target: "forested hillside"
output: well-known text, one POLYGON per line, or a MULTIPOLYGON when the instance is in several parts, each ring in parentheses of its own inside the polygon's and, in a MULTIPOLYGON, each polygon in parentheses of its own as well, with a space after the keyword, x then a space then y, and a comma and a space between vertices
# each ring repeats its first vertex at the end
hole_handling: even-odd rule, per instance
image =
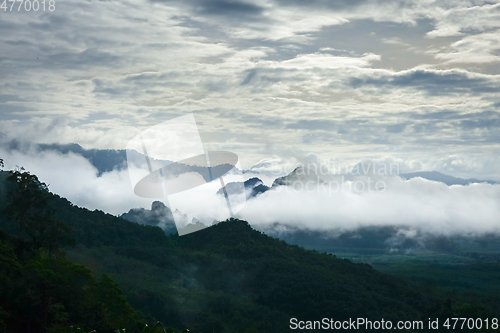
POLYGON ((103 332, 126 327, 130 331, 138 330, 142 323, 160 321, 179 330, 189 328, 190 332, 289 332, 290 317, 302 320, 343 319, 362 317, 377 320, 414 320, 450 316, 486 317, 494 315, 480 304, 471 304, 461 297, 446 298, 437 290, 376 271, 371 266, 352 262, 287 244, 255 230, 247 222, 234 219, 186 236, 166 235, 160 228, 132 223, 105 213, 78 208, 65 199, 52 194, 36 177, 22 172, 12 173, 1 172, 0 193, 2 200, 0 227, 4 230, 1 240, 1 323, 10 331, 17 331, 20 323, 30 322, 32 326, 23 326, 23 331, 54 331, 74 325, 103 332))

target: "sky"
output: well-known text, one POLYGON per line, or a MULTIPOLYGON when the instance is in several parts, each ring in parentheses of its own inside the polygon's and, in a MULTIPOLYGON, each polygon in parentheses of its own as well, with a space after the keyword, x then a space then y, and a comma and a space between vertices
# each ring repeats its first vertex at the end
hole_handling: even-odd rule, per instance
MULTIPOLYGON (((309 159, 352 166, 364 161, 395 161, 401 165, 401 172, 434 170, 458 177, 500 180, 500 1, 276 0, 123 0, 117 1, 55 0, 55 9, 35 12, 17 8, 0 10, 0 140, 5 143, 15 139, 33 143, 77 143, 86 148, 124 149, 137 132, 183 115, 194 113, 205 150, 224 150, 236 153, 243 169, 272 164, 293 165, 309 159)), ((78 156, 57 157, 57 168, 48 159, 50 155, 37 156, 2 153, 7 166, 23 164, 40 173, 46 172, 53 185, 71 191, 67 184, 58 184, 55 172, 69 161, 77 162, 78 156)), ((96 179, 95 172, 89 165, 80 163, 79 169, 96 179)), ((120 173, 105 175, 112 181, 128 178, 120 173)), ((82 204, 86 195, 83 188, 78 194, 82 204)), ((98 207, 106 202, 101 198, 100 203, 82 205, 98 207)), ((81 184, 86 189, 92 181, 81 184)))
POLYGON ((355 161, 360 159, 389 157, 406 161, 419 160, 423 165, 458 176, 474 176, 499 180, 500 124, 500 3, 495 1, 383 1, 263 0, 253 1, 209 0, 55 1, 55 9, 35 12, 16 8, 0 12, 0 132, 3 140, 17 138, 40 143, 78 143, 87 148, 124 148, 136 129, 141 130, 185 114, 194 112, 206 150, 231 150, 239 155, 243 167, 249 168, 260 160, 274 156, 292 158, 315 154, 324 160, 355 161))

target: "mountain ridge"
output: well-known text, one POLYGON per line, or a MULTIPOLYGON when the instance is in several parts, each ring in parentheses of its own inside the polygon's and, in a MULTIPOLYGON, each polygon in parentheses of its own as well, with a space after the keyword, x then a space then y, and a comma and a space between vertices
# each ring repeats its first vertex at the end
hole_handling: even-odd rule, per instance
MULTIPOLYGON (((418 286, 406 280, 378 272, 366 264, 357 264, 286 243, 255 230, 247 222, 233 219, 185 236, 167 235, 158 227, 137 224, 99 211, 92 211, 72 205, 68 200, 52 194, 50 202, 56 217, 73 229, 72 235, 77 243, 75 248, 66 250, 69 258, 91 268, 95 274, 109 273, 119 284, 131 305, 142 312, 147 318, 161 320, 177 328, 189 327, 192 332, 216 331, 220 333, 241 331, 244 326, 247 332, 264 331, 289 332, 288 321, 293 317, 317 319, 327 316, 339 320, 348 318, 356 314, 367 318, 408 319, 423 318, 432 313, 432 305, 442 301, 438 294, 429 293, 424 297, 418 286)), ((0 216, 0 228, 11 222, 4 216, 0 216)))
MULTIPOLYGON (((38 152, 55 151, 63 154, 72 153, 80 155, 88 160, 98 171, 99 176, 106 172, 110 172, 114 170, 123 170, 127 168, 127 158, 125 149, 86 149, 77 143, 65 144, 36 144, 24 143, 17 140, 12 140, 1 144, 8 150, 27 151, 31 146, 38 152)), ((500 182, 491 180, 482 180, 475 178, 461 178, 452 176, 436 171, 420 171, 400 174, 398 175, 404 179, 409 179, 417 177, 421 177, 428 180, 442 182, 448 185, 467 185, 473 183, 479 183, 500 184, 500 182)), ((279 179, 285 181, 293 175, 297 173, 298 168, 304 167, 298 167, 286 175, 276 178, 275 181, 279 179)), ((247 170, 242 170, 243 174, 250 172, 256 174, 260 173, 254 166, 247 170)), ((273 158, 263 164, 268 167, 272 166, 273 158)), ((357 164, 358 170, 365 170, 359 167, 362 164, 357 164)), ((283 185, 279 180, 277 185, 283 185)), ((368 166, 369 171, 373 169, 368 166)), ((262 193, 262 187, 260 193, 262 193)))
POLYGON ((481 180, 474 178, 470 178, 466 179, 455 177, 441 173, 437 171, 421 171, 419 172, 415 172, 411 173, 401 174, 399 176, 404 179, 410 179, 420 177, 428 180, 441 182, 447 184, 448 186, 457 185, 468 185, 474 183, 500 184, 499 182, 488 180, 481 180))

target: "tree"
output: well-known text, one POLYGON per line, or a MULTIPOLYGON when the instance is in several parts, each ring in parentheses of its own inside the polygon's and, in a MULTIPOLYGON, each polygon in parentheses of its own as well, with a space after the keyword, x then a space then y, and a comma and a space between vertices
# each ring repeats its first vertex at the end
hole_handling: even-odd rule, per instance
POLYGON ((137 326, 138 320, 138 316, 134 309, 130 305, 127 301, 123 293, 116 282, 107 274, 103 274, 97 285, 97 298, 101 308, 100 315, 101 313, 103 324, 109 327, 115 327, 119 328, 124 327, 129 327, 137 326))
POLYGON ((12 186, 7 198, 8 203, 5 212, 16 224, 20 234, 29 240, 34 251, 43 248, 50 253, 58 249, 60 245, 69 244, 70 240, 68 236, 69 231, 69 227, 57 220, 49 206, 50 193, 46 184, 38 180, 36 176, 24 171, 24 168, 19 171, 12 172, 8 179, 12 186))

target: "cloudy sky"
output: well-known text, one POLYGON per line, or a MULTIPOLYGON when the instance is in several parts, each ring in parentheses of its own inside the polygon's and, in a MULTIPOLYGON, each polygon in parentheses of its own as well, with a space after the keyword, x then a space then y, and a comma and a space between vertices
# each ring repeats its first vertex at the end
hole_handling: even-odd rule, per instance
POLYGON ((246 168, 270 156, 293 157, 314 153, 323 160, 354 161, 369 158, 392 158, 404 161, 419 161, 423 169, 432 169, 463 177, 472 176, 500 180, 500 29, 500 2, 494 1, 254 0, 122 0, 118 1, 56 0, 55 11, 37 12, 13 9, 0 12, 0 132, 3 140, 20 139, 43 143, 78 143, 87 148, 124 148, 136 129, 143 129, 184 114, 195 114, 206 149, 223 149, 236 152, 246 168))
MULTIPOLYGON (((35 11, 0 9, 0 141, 20 140, 35 143, 77 143, 86 148, 124 149, 139 130, 194 112, 205 150, 227 150, 238 154, 242 168, 273 168, 276 163, 290 166, 303 160, 354 165, 362 161, 397 162, 404 171, 435 170, 458 177, 500 180, 500 1, 245 0, 123 0, 117 1, 55 0, 55 10, 35 11)), ((497 229, 499 186, 483 184, 471 187, 452 187, 420 180, 406 182, 392 179, 387 193, 373 197, 373 193, 336 197, 347 202, 343 207, 327 208, 332 196, 311 199, 312 210, 275 211, 293 200, 308 201, 300 195, 292 198, 272 192, 249 206, 262 215, 274 210, 274 220, 298 216, 316 216, 319 222, 337 217, 347 223, 398 223, 410 207, 415 214, 414 223, 439 221, 455 229, 454 221, 471 228, 471 222, 483 220, 486 230, 497 229), (383 203, 392 202, 391 210, 383 203)), ((51 189, 78 204, 119 214, 132 207, 150 205, 133 196, 126 170, 98 176, 95 169, 80 156, 10 152, 0 149, 7 166, 23 165, 52 185, 51 189)), ((247 214, 248 220, 259 221, 263 216, 247 214)))

